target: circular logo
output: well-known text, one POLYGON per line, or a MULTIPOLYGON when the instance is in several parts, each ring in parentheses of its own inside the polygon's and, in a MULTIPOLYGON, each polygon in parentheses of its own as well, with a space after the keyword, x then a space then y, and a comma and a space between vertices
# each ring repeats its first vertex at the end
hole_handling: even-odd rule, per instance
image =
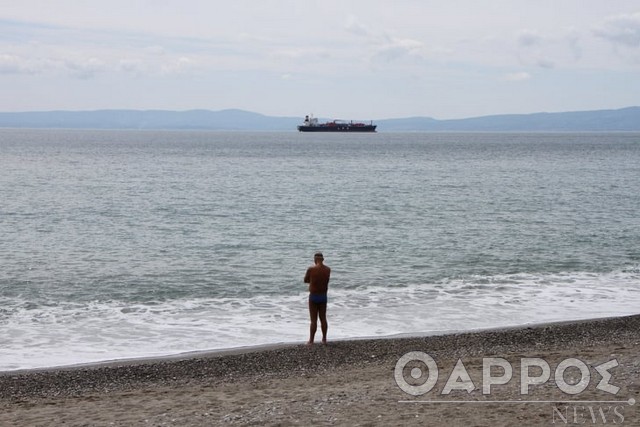
MULTIPOLYGON (((438 379, 438 368, 434 359, 426 353, 417 351, 413 351, 405 354, 397 361, 394 372, 394 376, 397 386, 405 392, 414 396, 418 396, 429 392, 435 385, 438 379), (428 371, 427 381, 420 385, 415 385, 409 384, 405 378, 404 373, 405 368, 409 363, 415 361, 423 362, 428 371)), ((423 370, 418 367, 413 367, 410 372, 410 376, 415 379, 421 378, 424 374, 423 370)))

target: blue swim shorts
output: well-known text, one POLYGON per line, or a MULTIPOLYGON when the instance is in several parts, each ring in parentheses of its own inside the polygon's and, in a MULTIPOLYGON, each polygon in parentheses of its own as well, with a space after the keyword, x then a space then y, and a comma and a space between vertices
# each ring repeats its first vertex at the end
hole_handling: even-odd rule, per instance
POLYGON ((327 302, 327 294, 311 294, 313 293, 309 294, 309 301, 316 304, 326 304, 327 302))

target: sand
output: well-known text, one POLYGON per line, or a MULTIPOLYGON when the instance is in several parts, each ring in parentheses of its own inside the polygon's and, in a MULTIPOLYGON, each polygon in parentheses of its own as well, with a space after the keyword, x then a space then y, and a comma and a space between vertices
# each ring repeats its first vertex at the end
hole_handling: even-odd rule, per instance
MULTIPOLYGON (((202 353, 166 358, 98 364, 71 368, 0 373, 0 426, 201 426, 232 425, 463 426, 640 425, 640 414, 637 409, 640 401, 640 315, 437 336, 329 342, 328 346, 285 345, 245 349, 239 351, 202 353), (411 350, 426 353, 434 359, 439 377, 432 390, 418 396, 406 393, 395 383, 394 372, 399 358, 411 350), (585 390, 575 395, 564 393, 554 379, 556 367, 566 358, 578 358, 586 364, 591 377, 585 390), (542 357, 550 367, 550 379, 544 384, 530 386, 528 395, 521 394, 520 365, 522 358, 542 357), (490 394, 483 394, 483 360, 487 357, 503 358, 513 366, 513 378, 505 385, 493 385, 490 394), (597 387, 602 377, 594 368, 615 359, 620 365, 609 370, 612 376, 608 383, 620 388, 616 394, 597 387), (470 377, 472 388, 442 394, 447 384, 463 388, 463 376, 450 376, 459 359, 470 377)), ((404 381, 420 385, 433 373, 422 364, 411 362, 404 371, 404 381), (410 376, 424 374, 416 380, 410 376)), ((569 386, 582 377, 579 368, 566 369, 563 377, 569 386)), ((504 372, 494 366, 489 375, 496 377, 504 372)), ((531 377, 540 374, 542 369, 530 368, 531 377)))

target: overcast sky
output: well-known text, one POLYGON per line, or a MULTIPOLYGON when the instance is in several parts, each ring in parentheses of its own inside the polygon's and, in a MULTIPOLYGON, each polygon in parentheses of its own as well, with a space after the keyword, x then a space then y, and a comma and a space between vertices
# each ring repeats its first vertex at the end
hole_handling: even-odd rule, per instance
POLYGON ((394 1, 302 0, 226 0, 95 0, 0 0, 0 111, 84 110, 93 109, 166 109, 173 110, 238 108, 275 116, 302 116, 310 112, 323 117, 358 119, 423 116, 445 119, 497 114, 604 109, 640 105, 640 0, 398 0, 394 1))

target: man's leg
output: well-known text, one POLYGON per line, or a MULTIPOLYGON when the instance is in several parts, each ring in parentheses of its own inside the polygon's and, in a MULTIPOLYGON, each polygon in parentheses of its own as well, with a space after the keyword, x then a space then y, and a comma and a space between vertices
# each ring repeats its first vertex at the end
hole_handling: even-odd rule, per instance
POLYGON ((310 321, 310 337, 308 343, 306 343, 310 345, 314 343, 314 339, 317 328, 318 306, 309 299, 308 305, 309 303, 310 321))
POLYGON ((319 304, 318 307, 318 313, 321 323, 321 327, 323 338, 322 337, 322 342, 326 344, 327 340, 327 336, 328 324, 326 318, 326 314, 327 304, 325 303, 323 304, 319 304))

